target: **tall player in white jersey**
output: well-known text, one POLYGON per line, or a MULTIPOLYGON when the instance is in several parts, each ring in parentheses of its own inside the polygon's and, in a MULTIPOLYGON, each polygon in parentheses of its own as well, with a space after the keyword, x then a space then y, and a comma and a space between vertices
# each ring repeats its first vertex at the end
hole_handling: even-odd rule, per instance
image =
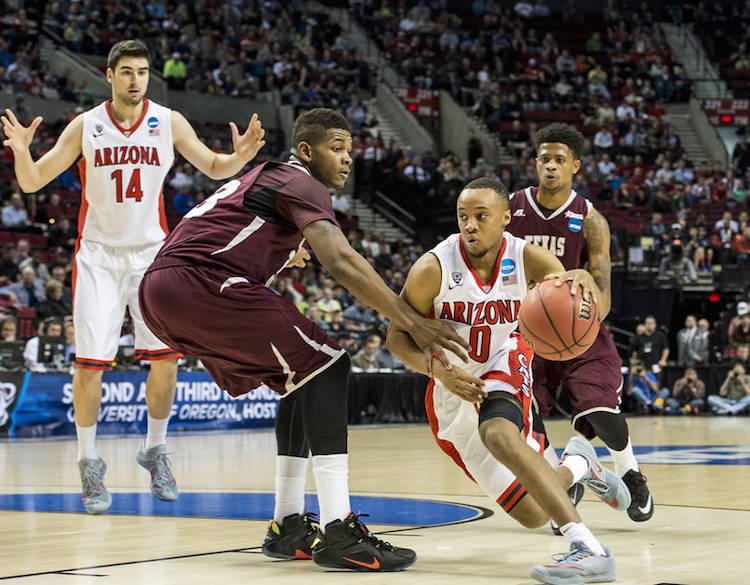
POLYGON ((17 180, 24 193, 35 193, 78 160, 83 188, 73 277, 76 366, 73 382, 74 404, 79 451, 78 458, 85 509, 93 515, 107 511, 112 499, 103 482, 106 465, 99 456, 95 444, 97 416, 102 396, 102 373, 115 359, 119 334, 127 306, 134 322, 136 358, 152 362, 146 388, 148 427, 146 441, 137 454, 137 462, 151 473, 151 490, 160 500, 176 500, 177 488, 166 457, 165 438, 176 385, 178 354, 166 346, 145 327, 138 303, 138 288, 143 274, 152 261, 167 234, 162 193, 163 182, 174 160, 174 148, 199 170, 213 179, 232 177, 252 159, 264 144, 262 126, 254 115, 245 134, 240 134, 235 124, 230 123, 234 148, 232 155, 214 153, 201 142, 183 115, 145 99, 149 76, 149 52, 141 41, 130 40, 117 43, 109 52, 106 75, 112 87, 112 99, 76 117, 64 129, 54 147, 35 163, 28 149, 43 118, 37 117, 25 128, 9 109, 1 118, 5 138, 3 145, 12 149, 17 180))
MULTIPOLYGON (((545 440, 532 431, 532 352, 516 331, 518 310, 530 284, 564 272, 562 264, 550 251, 503 232, 511 218, 507 189, 501 182, 483 178, 470 182, 459 195, 457 209, 460 233, 452 235, 414 263, 401 295, 418 313, 449 321, 471 346, 468 365, 453 359, 449 369, 435 362, 426 397, 427 414, 438 444, 496 503, 521 524, 532 529, 542 525, 551 517, 559 523, 572 548, 562 561, 533 567, 531 575, 545 583, 614 581, 614 556, 604 548, 583 523, 565 491, 578 481, 586 484, 611 506, 624 511, 630 503, 629 492, 621 479, 601 466, 591 445, 581 437, 573 438, 566 448, 562 464, 553 470, 543 457, 545 440)), ((391 323, 388 339, 389 348, 413 369, 426 373, 423 355, 403 330, 391 323)), ((585 296, 599 300, 599 293, 591 275, 581 269, 578 278, 585 296)))

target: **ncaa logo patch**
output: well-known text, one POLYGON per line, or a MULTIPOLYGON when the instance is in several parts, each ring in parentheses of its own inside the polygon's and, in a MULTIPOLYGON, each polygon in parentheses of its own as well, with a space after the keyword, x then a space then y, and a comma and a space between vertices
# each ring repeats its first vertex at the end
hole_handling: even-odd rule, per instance
POLYGON ((159 119, 156 117, 151 116, 153 117, 148 118, 147 123, 148 127, 152 129, 158 127, 159 123, 159 119))
POLYGON ((503 259, 500 266, 500 270, 503 275, 507 275, 511 273, 515 270, 516 266, 515 262, 511 259, 503 259))
POLYGON ((569 220, 568 225, 568 229, 572 232, 576 233, 581 231, 583 222, 581 220, 574 218, 573 218, 569 220))

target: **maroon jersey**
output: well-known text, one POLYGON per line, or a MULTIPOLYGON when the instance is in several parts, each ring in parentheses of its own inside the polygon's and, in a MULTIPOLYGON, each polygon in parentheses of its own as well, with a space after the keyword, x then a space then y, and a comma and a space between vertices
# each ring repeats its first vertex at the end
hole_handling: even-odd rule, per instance
POLYGON ((538 187, 529 187, 511 194, 510 199, 511 221, 506 229, 512 234, 549 250, 559 258, 566 270, 583 268, 587 260, 587 248, 583 231, 584 219, 594 206, 589 201, 572 191, 567 201, 559 209, 551 210, 540 205, 537 197, 538 187))
POLYGON ((266 162, 237 179, 227 182, 210 197, 187 213, 183 219, 168 237, 152 265, 151 270, 166 265, 187 265, 211 268, 254 283, 268 286, 294 255, 303 243, 302 231, 310 223, 317 220, 328 220, 337 225, 330 194, 323 184, 313 178, 301 164, 293 162, 286 163, 266 162))

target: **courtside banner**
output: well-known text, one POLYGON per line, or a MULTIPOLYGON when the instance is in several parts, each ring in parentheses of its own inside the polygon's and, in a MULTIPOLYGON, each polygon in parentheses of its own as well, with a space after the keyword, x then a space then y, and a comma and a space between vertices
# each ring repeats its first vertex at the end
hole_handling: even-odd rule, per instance
MULTIPOLYGON (((174 405, 171 412, 169 430, 220 430, 246 428, 270 427, 274 425, 280 396, 265 385, 235 399, 218 387, 207 372, 190 372, 179 372, 174 405)), ((0 422, 0 436, 37 437, 56 435, 75 435, 72 382, 72 376, 66 374, 0 373, 0 422)), ((147 371, 108 371, 103 373, 103 390, 97 428, 97 434, 145 433, 147 425, 147 410, 145 394, 147 371)))

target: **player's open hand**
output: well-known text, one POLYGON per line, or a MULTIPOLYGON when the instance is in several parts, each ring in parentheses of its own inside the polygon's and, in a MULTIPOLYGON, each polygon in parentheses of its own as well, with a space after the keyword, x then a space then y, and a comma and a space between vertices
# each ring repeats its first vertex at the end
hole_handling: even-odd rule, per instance
POLYGON ((456 332, 446 321, 424 318, 419 318, 408 332, 416 344, 422 351, 425 357, 426 371, 432 377, 432 367, 433 359, 436 358, 446 369, 450 369, 452 365, 444 350, 446 349, 452 352, 465 362, 468 362, 468 356, 462 348, 469 350, 470 346, 467 341, 460 337, 456 332))
POLYGON ((10 109, 5 109, 5 115, 0 116, 3 133, 6 138, 3 142, 3 146, 11 148, 15 152, 21 152, 29 148, 36 130, 43 120, 41 116, 36 117, 28 127, 23 126, 17 119, 10 109))
POLYGON ((248 161, 253 159, 261 148, 265 145, 264 136, 265 132, 257 115, 253 114, 245 134, 240 134, 237 126, 234 122, 230 122, 234 152, 239 156, 248 161))
POLYGON ((599 303, 599 299, 600 291, 592 276, 588 271, 581 269, 575 269, 560 273, 547 275, 544 280, 556 279, 556 286, 560 286, 567 281, 571 281, 571 295, 575 295, 580 286, 583 292, 583 298, 599 303))
POLYGON ((311 257, 307 249, 306 250, 304 247, 299 249, 291 260, 287 263, 286 268, 290 268, 294 267, 305 268, 305 262, 311 259, 311 257))
POLYGON ((470 374, 461 368, 456 366, 446 369, 440 362, 433 367, 433 374, 447 390, 464 400, 474 403, 481 403, 487 394, 483 389, 485 381, 470 374))

